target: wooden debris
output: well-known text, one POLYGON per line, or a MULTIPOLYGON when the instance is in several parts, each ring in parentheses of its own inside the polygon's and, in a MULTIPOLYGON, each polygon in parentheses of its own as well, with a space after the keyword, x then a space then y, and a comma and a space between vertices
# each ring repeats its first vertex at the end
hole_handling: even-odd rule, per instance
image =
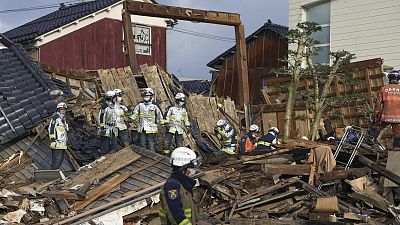
POLYGON ((262 164, 261 170, 266 173, 271 174, 279 174, 298 175, 309 175, 312 167, 311 165, 278 165, 266 164, 262 164))
POLYGON ((393 182, 398 185, 400 185, 400 176, 399 176, 392 172, 386 169, 377 163, 376 163, 361 155, 358 156, 360 162, 364 164, 373 170, 377 172, 383 176, 387 178, 393 182))
POLYGON ((108 192, 125 180, 136 173, 137 173, 146 169, 156 164, 161 161, 165 157, 160 157, 160 158, 142 167, 132 171, 129 171, 125 173, 115 176, 106 182, 102 185, 93 190, 85 200, 80 202, 77 202, 72 206, 76 209, 81 209, 85 207, 100 197, 104 194, 108 192))
POLYGON ((77 185, 80 185, 97 180, 100 180, 105 177, 126 166, 130 164, 139 159, 140 159, 140 155, 134 152, 132 146, 129 146, 119 151, 105 156, 108 159, 102 161, 97 165, 95 167, 84 172, 72 180, 68 182, 65 186, 67 188, 71 188, 77 185))

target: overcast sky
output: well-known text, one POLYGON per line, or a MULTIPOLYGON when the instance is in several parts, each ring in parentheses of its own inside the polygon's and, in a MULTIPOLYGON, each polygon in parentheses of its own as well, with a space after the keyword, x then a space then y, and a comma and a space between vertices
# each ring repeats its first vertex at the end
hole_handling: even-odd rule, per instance
MULTIPOLYGON (((202 37, 190 35, 175 31, 167 31, 167 60, 168 72, 173 73, 179 76, 204 78, 209 79, 211 75, 209 73, 210 68, 206 66, 207 63, 226 50, 234 45, 234 41, 229 39, 234 37, 234 27, 180 21, 176 28, 181 29, 185 32, 194 31, 202 37), (210 39, 203 36, 213 35, 210 39), (215 36, 221 40, 216 40, 215 36)), ((218 11, 223 11, 240 13, 242 21, 245 26, 246 37, 261 26, 269 19, 274 23, 288 26, 288 0, 156 0, 161 4, 195 8, 218 11)), ((0 32, 4 32, 53 11, 58 8, 49 8, 45 9, 10 13, 0 13, 0 32)), ((56 4, 63 2, 71 2, 71 0, 0 0, 0 11, 10 9, 15 9, 56 4)))

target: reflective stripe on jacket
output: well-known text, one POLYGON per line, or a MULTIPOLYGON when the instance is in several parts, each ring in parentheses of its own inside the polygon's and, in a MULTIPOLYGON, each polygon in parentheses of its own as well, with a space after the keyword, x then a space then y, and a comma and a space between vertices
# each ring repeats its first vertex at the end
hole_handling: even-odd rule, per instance
POLYGON ((199 218, 198 216, 199 214, 197 206, 193 199, 193 195, 180 184, 178 180, 172 179, 168 179, 165 185, 160 194, 161 208, 159 214, 161 221, 161 225, 189 225, 196 224, 199 218))
POLYGON ((398 84, 390 84, 382 87, 381 88, 378 97, 376 105, 376 109, 381 113, 380 120, 389 123, 400 123, 400 85, 398 84))
POLYGON ((114 107, 115 107, 113 103, 107 102, 102 105, 100 110, 98 119, 99 121, 99 132, 98 130, 99 135, 109 137, 114 137, 118 136, 118 128, 116 127, 117 121, 116 123, 117 117, 114 107))
POLYGON ((157 124, 163 124, 163 118, 162 113, 159 107, 156 105, 152 103, 146 103, 140 102, 135 108, 132 115, 129 117, 133 120, 139 119, 139 123, 138 132, 140 133, 144 131, 146 133, 157 133, 158 129, 157 124))
POLYGON ((237 141, 236 131, 235 130, 231 125, 227 124, 224 128, 217 127, 216 131, 216 135, 217 137, 221 142, 223 146, 223 149, 221 149, 229 154, 235 154, 236 147, 237 141))
POLYGON ((120 103, 116 103, 114 108, 116 116, 116 126, 120 131, 128 129, 127 128, 127 126, 125 122, 125 118, 128 114, 128 108, 124 105, 120 103))
POLYGON ((68 140, 67 133, 69 129, 68 125, 65 118, 66 117, 62 118, 61 117, 58 111, 53 117, 50 122, 48 129, 49 136, 52 141, 55 142, 55 146, 53 146, 53 149, 58 149, 63 150, 67 149, 67 142, 68 140))
POLYGON ((165 122, 169 124, 169 128, 168 132, 175 134, 177 132, 178 134, 182 134, 184 133, 184 129, 182 128, 190 126, 190 122, 189 122, 187 110, 183 107, 178 106, 174 106, 169 108, 166 114, 165 122))
POLYGON ((256 150, 265 150, 270 149, 273 147, 270 145, 275 144, 276 144, 276 139, 277 137, 275 133, 271 132, 268 133, 259 138, 259 141, 258 139, 256 150))

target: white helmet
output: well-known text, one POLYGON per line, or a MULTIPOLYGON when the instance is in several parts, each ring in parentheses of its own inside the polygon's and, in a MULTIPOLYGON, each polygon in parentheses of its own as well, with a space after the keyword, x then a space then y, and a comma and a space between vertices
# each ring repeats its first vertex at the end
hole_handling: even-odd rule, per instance
POLYGON ((154 92, 152 88, 145 88, 143 91, 143 95, 146 96, 153 96, 154 94, 154 92))
POLYGON ((120 89, 115 89, 113 90, 115 94, 115 95, 121 97, 123 95, 123 91, 120 89))
POLYGON ((197 157, 193 150, 190 149, 186 147, 178 147, 180 148, 176 148, 172 153, 170 159, 170 163, 174 166, 181 167, 191 163, 193 166, 197 166, 198 164, 197 157))
POLYGON ((61 102, 57 104, 57 109, 61 109, 62 108, 67 109, 67 104, 63 102, 61 102))
POLYGON ((269 132, 274 132, 277 136, 279 133, 279 132, 278 128, 274 127, 271 127, 269 130, 269 132))
POLYGON ((184 101, 186 97, 183 93, 177 93, 175 97, 176 100, 184 101))
POLYGON ((217 121, 216 126, 221 127, 227 124, 227 122, 225 120, 221 119, 217 121))
POLYGON ((107 91, 105 94, 105 99, 110 100, 115 97, 115 92, 113 91, 107 91))
POLYGON ((249 130, 252 132, 257 132, 255 133, 259 132, 259 126, 254 124, 252 125, 251 125, 249 130))

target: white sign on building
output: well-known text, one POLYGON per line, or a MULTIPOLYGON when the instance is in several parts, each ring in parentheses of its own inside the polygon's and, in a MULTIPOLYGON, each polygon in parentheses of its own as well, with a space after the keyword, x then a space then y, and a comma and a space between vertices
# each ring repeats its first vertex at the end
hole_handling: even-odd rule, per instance
POLYGON ((151 27, 144 26, 138 25, 134 25, 133 28, 133 33, 135 45, 136 54, 151 56, 151 27))

